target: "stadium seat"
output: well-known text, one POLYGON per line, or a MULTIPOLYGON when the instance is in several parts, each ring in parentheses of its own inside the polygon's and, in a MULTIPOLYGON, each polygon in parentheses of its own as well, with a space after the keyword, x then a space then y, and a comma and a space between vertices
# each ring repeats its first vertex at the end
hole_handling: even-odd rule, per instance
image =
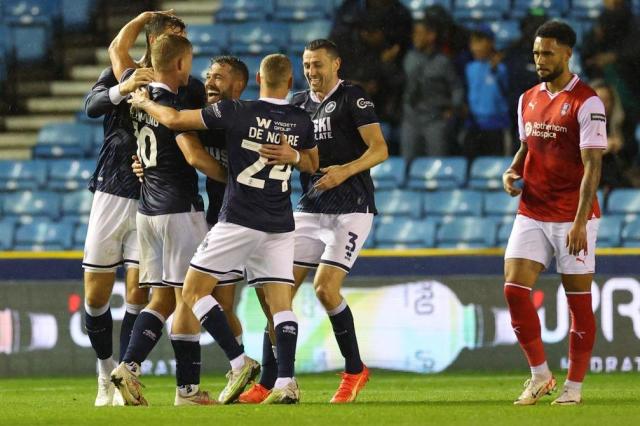
POLYGON ((84 250, 84 243, 86 239, 87 230, 88 226, 87 224, 79 224, 75 227, 75 231, 73 233, 72 249, 77 250, 84 250))
POLYGON ((95 12, 96 0, 60 0, 61 4, 61 11, 63 27, 65 32, 76 32, 89 30, 92 22, 92 16, 95 12))
POLYGON ((292 189, 291 196, 291 201, 294 212, 302 195, 302 192, 295 190, 292 189))
POLYGON ((94 128, 92 125, 83 123, 56 123, 46 125, 41 129, 38 137, 37 144, 34 148, 34 153, 36 157, 45 158, 70 157, 81 157, 92 151, 93 141, 95 137, 94 128))
POLYGON ((333 7, 330 1, 316 0, 274 0, 274 19, 281 21, 314 21, 330 17, 333 7))
POLYGON ((496 226, 491 220, 475 217, 466 217, 462 218, 453 218, 442 223, 437 231, 436 246, 440 248, 471 248, 494 247, 496 243, 496 226))
POLYGON ((220 8, 215 12, 214 17, 216 22, 241 22, 262 20, 270 16, 273 11, 273 7, 272 0, 222 0, 220 8))
POLYGON ((261 61, 262 61, 263 56, 248 55, 244 55, 239 57, 246 65, 248 69, 249 75, 247 87, 253 89, 258 89, 258 85, 256 79, 256 75, 259 71, 261 61))
POLYGON ((293 168, 290 180, 291 184, 292 191, 295 191, 302 192, 302 185, 300 181, 300 173, 298 169, 297 168, 293 168))
POLYGON ((29 17, 11 18, 4 20, 8 27, 10 48, 13 53, 13 57, 18 65, 27 65, 35 63, 44 63, 47 59, 49 54, 51 34, 50 22, 48 18, 37 16, 27 16, 29 17))
POLYGON ((18 217, 25 222, 35 217, 47 217, 54 220, 58 218, 60 214, 60 198, 56 193, 41 191, 26 191, 22 192, 12 193, 4 195, 3 211, 5 216, 9 216, 18 217))
POLYGON ((510 0, 454 0, 454 8, 453 15, 458 20, 497 20, 502 18, 510 8, 510 0))
POLYGON ((240 99, 243 100, 257 100, 259 97, 259 92, 258 88, 254 87, 247 87, 243 92, 240 99))
POLYGON ((507 221, 497 224, 498 228, 497 233, 497 239, 496 244, 498 247, 502 247, 506 248, 507 243, 513 226, 513 218, 511 221, 507 221))
POLYGON ((302 58, 302 55, 298 53, 299 54, 290 54, 289 57, 291 61, 293 70, 293 79, 294 77, 293 86, 293 92, 304 90, 308 87, 304 74, 304 70, 302 58))
POLYGON ((608 197, 607 208, 608 213, 615 215, 619 215, 640 214, 640 190, 636 189, 618 189, 611 192, 608 197))
POLYGON ((558 17, 564 15, 569 8, 569 0, 513 0, 513 6, 510 15, 513 18, 520 19, 526 16, 530 9, 543 9, 547 16, 552 17, 558 17))
POLYGON ((512 157, 500 157, 488 156, 486 157, 479 157, 474 160, 471 166, 469 181, 469 187, 475 189, 490 190, 503 189, 502 176, 504 172, 510 165, 512 161, 512 157))
POLYGON ((507 218, 506 219, 515 217, 520 199, 520 197, 513 197, 502 191, 497 192, 488 192, 484 193, 484 212, 486 216, 501 219, 507 218))
POLYGON ((0 191, 12 191, 35 190, 44 185, 46 178, 46 163, 42 161, 16 161, 4 160, 0 162, 0 191))
POLYGON ((635 220, 623 226, 622 233, 622 247, 640 247, 640 220, 635 220))
POLYGON ((582 20, 593 19, 597 18, 600 14, 602 10, 603 6, 603 0, 572 0, 572 4, 569 13, 571 17, 582 20))
POLYGON ((189 38, 193 45, 193 51, 194 55, 207 55, 208 57, 220 54, 221 51, 226 51, 228 46, 229 30, 226 25, 216 24, 196 24, 192 25, 189 25, 187 29, 189 38))
POLYGON ((86 187, 87 183, 94 172, 96 165, 95 160, 57 160, 49 162, 48 183, 48 188, 54 190, 74 190, 86 187))
POLYGON ((425 189, 429 190, 438 189, 450 189, 462 187, 466 181, 467 159, 460 157, 421 157, 413 160, 410 166, 409 175, 408 187, 412 189, 425 189))
POLYGON ((16 221, 11 219, 2 219, 0 222, 0 250, 13 250, 16 221))
POLYGON ((206 79, 206 75, 211 65, 211 56, 194 56, 192 62, 192 66, 191 75, 199 79, 204 82, 206 79))
POLYGON ((65 194, 62 197, 62 206, 61 211, 64 216, 71 215, 77 216, 80 215, 89 215, 91 208, 93 199, 93 195, 89 190, 84 189, 65 194))
POLYGON ((443 6, 446 10, 451 10, 451 0, 402 0, 402 2, 410 11, 415 21, 424 18, 424 12, 426 8, 434 5, 438 5, 443 6))
POLYGON ((407 191, 396 189, 395 190, 385 191, 380 191, 376 193, 376 206, 380 215, 399 216, 406 216, 414 218, 421 218, 421 207, 422 199, 419 193, 414 191, 407 191))
POLYGON ((371 176, 373 180, 375 188, 379 190, 384 189, 393 189, 401 187, 404 182, 406 167, 403 157, 390 157, 382 163, 377 165, 371 169, 371 176))
POLYGON ((0 9, 3 9, 6 19, 17 18, 27 21, 31 18, 38 17, 45 17, 49 19, 56 19, 60 14, 59 0, 7 0, 3 1, 0 1, 0 9))
POLYGON ((288 51, 293 55, 302 53, 306 44, 313 40, 321 38, 327 38, 331 30, 332 24, 330 20, 315 20, 307 22, 291 24, 289 27, 290 29, 290 43, 288 46, 288 51))
POLYGON ((378 221, 375 233, 376 248, 418 248, 433 247, 435 242, 436 227, 435 222, 427 220, 416 220, 399 217, 386 217, 378 221))
POLYGON ((520 39, 521 35, 519 22, 515 20, 504 20, 500 21, 495 21, 490 23, 490 27, 495 35, 495 45, 498 50, 502 50, 508 47, 512 44, 520 39))
POLYGON ((424 194, 423 210, 426 218, 450 216, 479 216, 482 212, 482 193, 477 191, 469 190, 443 190, 424 194))
POLYGON ((621 233, 623 221, 623 218, 619 216, 612 216, 610 215, 601 217, 597 238, 597 247, 620 247, 621 243, 621 233))
POLYGON ((287 25, 283 23, 269 22, 254 22, 236 25, 230 28, 231 32, 230 39, 230 45, 233 49, 234 53, 239 55, 246 54, 252 54, 256 55, 280 51, 285 49, 288 42, 289 32, 287 25))
POLYGON ((66 223, 54 223, 47 221, 40 221, 32 223, 20 225, 16 230, 15 241, 15 250, 22 250, 37 251, 48 250, 66 250, 72 248, 72 243, 73 229, 71 225, 66 223))

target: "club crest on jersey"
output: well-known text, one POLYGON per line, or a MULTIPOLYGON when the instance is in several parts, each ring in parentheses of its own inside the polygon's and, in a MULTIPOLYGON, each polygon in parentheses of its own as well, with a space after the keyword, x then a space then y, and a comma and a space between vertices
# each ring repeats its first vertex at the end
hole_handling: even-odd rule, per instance
POLYGON ((534 110, 535 107, 537 102, 530 101, 528 105, 531 109, 532 110, 534 110))
POLYGON ((565 116, 568 112, 570 108, 570 104, 568 103, 564 103, 561 108, 561 110, 560 112, 562 116, 565 116))
POLYGON ((334 111, 336 107, 336 102, 334 101, 330 101, 332 102, 327 103, 324 109, 326 113, 330 113, 334 111))

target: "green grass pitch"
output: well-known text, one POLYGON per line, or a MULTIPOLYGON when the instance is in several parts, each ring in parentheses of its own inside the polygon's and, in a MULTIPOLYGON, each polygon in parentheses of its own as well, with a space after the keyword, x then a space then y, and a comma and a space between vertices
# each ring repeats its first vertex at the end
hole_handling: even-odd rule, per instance
MULTIPOLYGON (((526 374, 457 374, 423 375, 374 371, 371 380, 355 404, 336 406, 327 403, 338 384, 339 377, 334 374, 304 375, 299 377, 303 400, 298 406, 247 406, 241 405, 198 407, 173 407, 174 383, 172 377, 144 378, 146 396, 151 407, 114 407, 96 408, 92 406, 95 395, 95 378, 71 378, 0 379, 0 425, 150 425, 154 426, 169 425, 189 426, 194 425, 273 425, 292 426, 328 424, 334 426, 369 425, 550 425, 587 425, 610 426, 640 425, 640 377, 636 374, 592 375, 587 377, 583 394, 584 404, 574 407, 549 406, 552 398, 548 396, 532 407, 514 407, 511 402, 519 393, 526 374)), ((216 391, 222 388, 224 381, 222 375, 203 377, 203 388, 216 391)))

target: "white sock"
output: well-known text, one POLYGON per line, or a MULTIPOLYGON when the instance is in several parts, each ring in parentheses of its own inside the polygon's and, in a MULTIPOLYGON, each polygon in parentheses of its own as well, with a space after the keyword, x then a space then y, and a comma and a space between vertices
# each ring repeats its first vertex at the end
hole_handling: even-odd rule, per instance
POLYGON ((546 361, 539 365, 535 366, 531 366, 530 369, 532 374, 532 378, 537 381, 540 380, 547 380, 551 378, 552 374, 550 370, 546 361))
POLYGON ((178 386, 178 391, 180 396, 184 397, 188 397, 193 395, 197 393, 199 389, 199 385, 195 384, 189 384, 191 385, 186 385, 178 386))
POLYGON ((99 375, 102 376, 110 376, 111 371, 117 366, 116 362, 114 361, 113 357, 109 357, 109 358, 103 360, 99 359, 97 360, 98 362, 98 367, 99 375))
POLYGON ((283 377, 285 378, 278 377, 275 383, 274 388, 275 389, 281 389, 288 385, 288 384, 292 382, 293 378, 289 377, 283 377))
POLYGON ((238 370, 242 368, 244 366, 245 362, 245 357, 244 352, 243 354, 231 360, 230 361, 231 366, 232 370, 238 370))
POLYGON ((242 345, 243 343, 243 335, 241 334, 237 336, 235 336, 235 338, 239 345, 242 345))
POLYGON ((575 391, 581 392, 582 382, 577 382, 569 380, 566 380, 564 386, 572 390, 577 390, 575 391))

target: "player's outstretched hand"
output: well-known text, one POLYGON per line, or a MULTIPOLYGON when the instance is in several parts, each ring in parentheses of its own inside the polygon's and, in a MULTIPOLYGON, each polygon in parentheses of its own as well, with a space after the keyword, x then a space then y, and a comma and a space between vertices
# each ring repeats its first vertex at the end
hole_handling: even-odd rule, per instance
POLYGON ((344 166, 340 165, 335 165, 324 168, 320 168, 320 172, 324 174, 314 185, 315 189, 322 191, 328 190, 336 187, 343 183, 349 176, 348 172, 344 166))
POLYGON ((173 9, 167 9, 169 10, 157 11, 148 11, 144 12, 139 15, 143 20, 144 22, 148 22, 157 14, 172 16, 175 16, 175 10, 173 9))
POLYGON ((583 251, 585 255, 588 254, 587 237, 586 224, 582 224, 574 222, 566 237, 566 247, 568 247, 569 254, 575 256, 579 256, 580 252, 583 251))
POLYGON ((514 197, 520 195, 522 191, 522 185, 517 183, 522 177, 517 173, 513 169, 509 168, 504 173, 502 177, 504 190, 511 196, 514 197))
POLYGON ((144 88, 140 88, 131 93, 131 96, 127 102, 133 107, 141 109, 145 109, 144 108, 145 103, 149 101, 150 97, 148 91, 144 88))
POLYGON ((280 132, 280 144, 263 144, 258 153, 263 157, 267 158, 267 165, 276 165, 295 164, 298 157, 297 151, 290 146, 284 133, 280 132))
POLYGON ((153 68, 137 68, 133 73, 130 78, 120 84, 119 88, 121 95, 125 96, 143 86, 147 85, 153 81, 154 77, 154 73, 153 68))
POLYGON ((133 162, 131 166, 133 173, 137 176, 139 181, 142 183, 143 181, 144 173, 144 169, 142 164, 137 156, 138 155, 133 155, 132 158, 133 162))

